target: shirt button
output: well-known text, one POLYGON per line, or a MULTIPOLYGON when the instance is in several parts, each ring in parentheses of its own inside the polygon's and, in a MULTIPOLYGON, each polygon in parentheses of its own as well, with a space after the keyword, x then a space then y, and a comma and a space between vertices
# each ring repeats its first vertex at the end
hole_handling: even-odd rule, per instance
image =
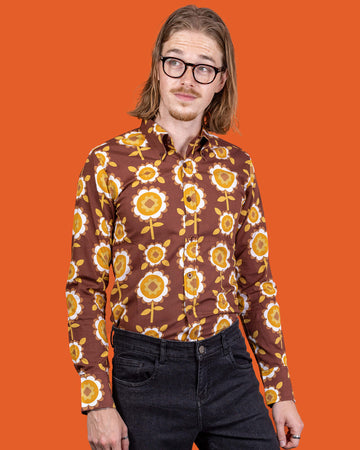
POLYGON ((187 163, 185 162, 183 165, 184 169, 185 168, 187 167, 187 163))
POLYGON ((205 352, 205 347, 201 345, 199 348, 199 352, 200 354, 204 354, 205 352))
POLYGON ((189 315, 193 314, 192 313, 192 309, 191 309, 186 313, 189 315))
POLYGON ((187 275, 188 278, 192 278, 192 274, 190 271, 187 275))
POLYGON ((191 197, 189 196, 186 197, 187 202, 191 203, 189 202, 191 202, 191 197))

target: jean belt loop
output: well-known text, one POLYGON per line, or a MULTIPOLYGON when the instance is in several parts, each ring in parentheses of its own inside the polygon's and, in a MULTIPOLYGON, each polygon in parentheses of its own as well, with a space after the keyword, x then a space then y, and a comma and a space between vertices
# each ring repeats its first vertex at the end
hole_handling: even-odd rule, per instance
POLYGON ((166 357, 166 344, 165 340, 161 340, 160 347, 160 363, 163 364, 165 363, 166 357))
POLYGON ((111 328, 110 337, 110 342, 112 347, 114 347, 113 339, 115 330, 114 331, 114 327, 111 328))
POLYGON ((222 345, 224 353, 224 355, 227 355, 229 352, 229 346, 225 333, 221 333, 221 337, 222 345))

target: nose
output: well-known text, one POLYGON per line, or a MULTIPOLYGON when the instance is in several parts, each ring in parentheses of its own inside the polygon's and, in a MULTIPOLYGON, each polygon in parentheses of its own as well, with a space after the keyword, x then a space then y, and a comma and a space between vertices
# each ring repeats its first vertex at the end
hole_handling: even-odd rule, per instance
POLYGON ((194 85, 194 79, 191 66, 188 66, 185 71, 181 78, 181 83, 183 84, 190 85, 194 85))

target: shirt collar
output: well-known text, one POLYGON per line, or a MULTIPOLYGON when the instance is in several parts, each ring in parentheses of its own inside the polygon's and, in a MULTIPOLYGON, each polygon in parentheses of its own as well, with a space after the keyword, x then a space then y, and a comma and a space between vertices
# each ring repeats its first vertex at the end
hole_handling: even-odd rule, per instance
MULTIPOLYGON (((142 120, 140 128, 141 132, 145 135, 151 147, 158 147, 160 143, 164 150, 162 157, 163 161, 168 154, 172 154, 175 153, 175 149, 172 140, 167 131, 154 121, 152 120, 142 120)), ((203 158, 205 152, 213 151, 211 149, 213 144, 213 140, 217 137, 210 134, 202 127, 198 136, 193 139, 189 144, 189 148, 187 153, 187 157, 193 155, 198 151, 203 158)))

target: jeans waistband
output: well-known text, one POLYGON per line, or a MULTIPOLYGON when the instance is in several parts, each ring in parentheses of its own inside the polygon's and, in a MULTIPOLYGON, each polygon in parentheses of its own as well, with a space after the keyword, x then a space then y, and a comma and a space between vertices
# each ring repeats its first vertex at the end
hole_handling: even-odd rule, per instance
POLYGON ((234 324, 215 335, 202 340, 189 342, 182 342, 152 337, 140 333, 119 329, 113 326, 111 334, 111 342, 116 352, 117 348, 137 352, 143 352, 155 355, 159 355, 162 360, 166 356, 174 358, 183 358, 187 359, 192 357, 199 358, 212 355, 220 351, 227 353, 229 346, 234 339, 243 338, 239 328, 239 321, 237 320, 234 324))

